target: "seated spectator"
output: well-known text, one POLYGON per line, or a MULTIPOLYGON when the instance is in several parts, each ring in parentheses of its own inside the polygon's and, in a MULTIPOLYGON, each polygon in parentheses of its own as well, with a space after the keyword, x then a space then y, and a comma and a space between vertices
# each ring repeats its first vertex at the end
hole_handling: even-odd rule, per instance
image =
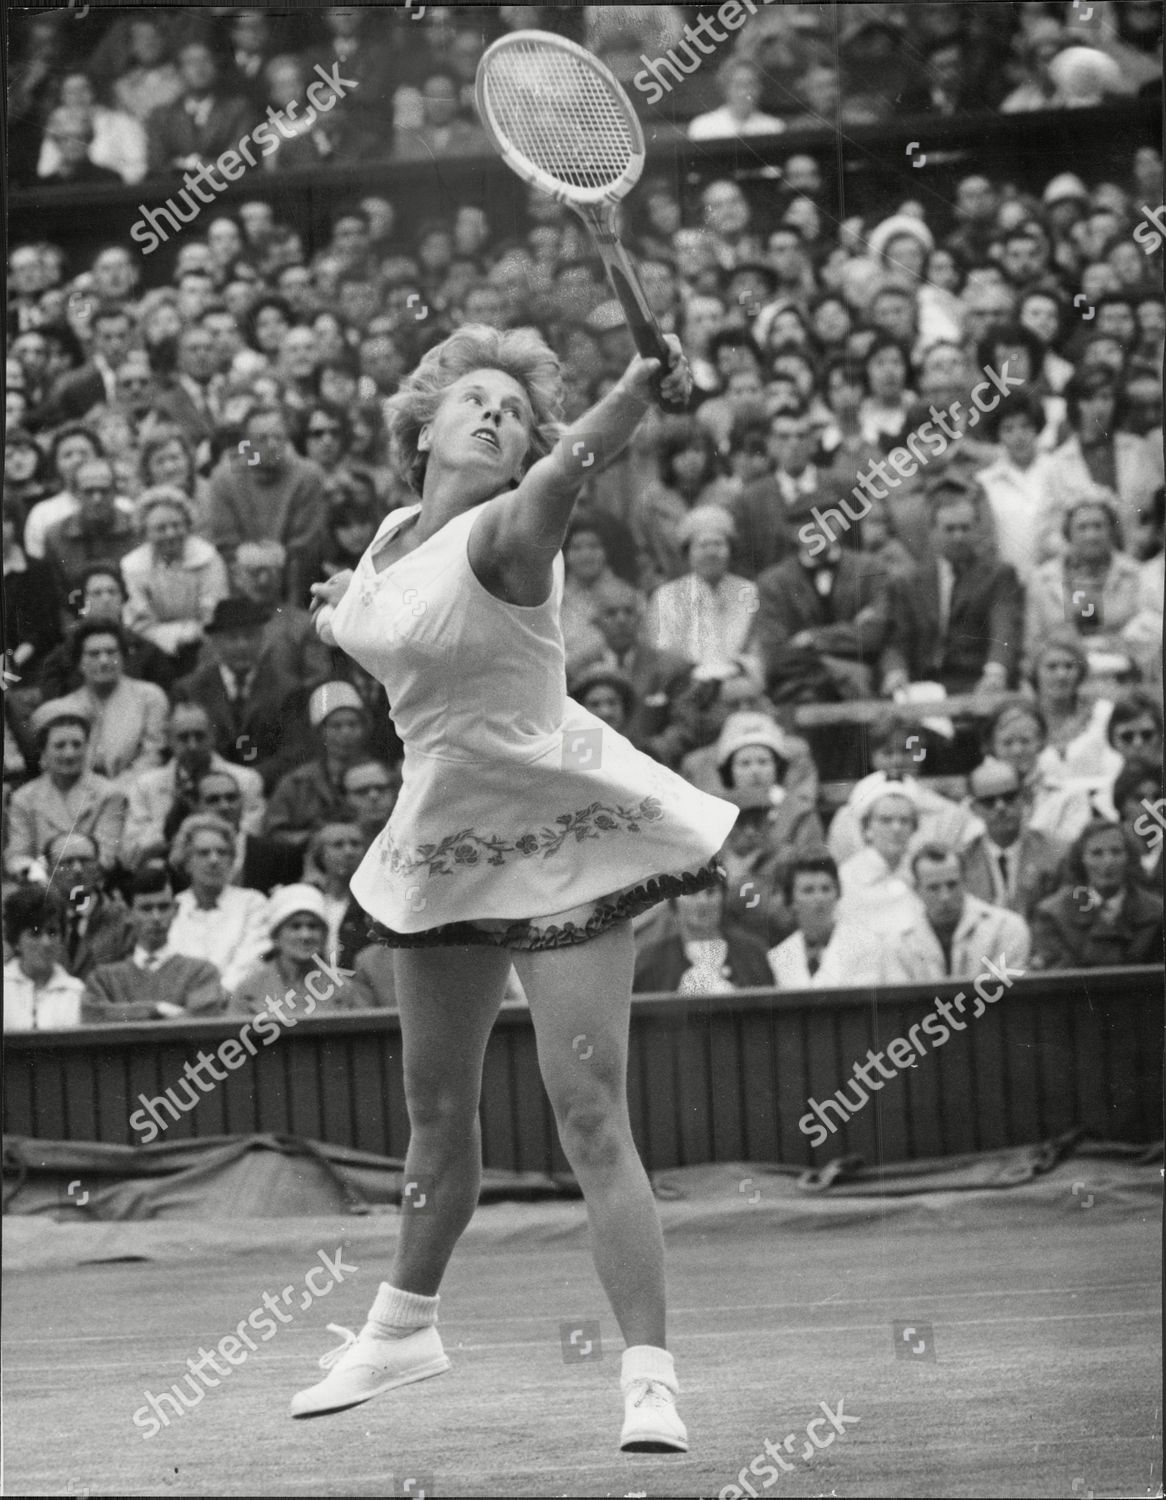
POLYGON ((179 489, 189 500, 195 520, 194 530, 200 535, 204 534, 209 518, 209 484, 197 471, 194 444, 183 428, 175 424, 159 421, 151 424, 148 433, 142 437, 139 461, 141 486, 146 489, 163 486, 179 489))
POLYGON ((1108 371, 1080 369, 1064 389, 1072 435, 1053 452, 1048 482, 1048 499, 1039 525, 1039 549, 1045 557, 1055 555, 1064 548, 1064 506, 1082 492, 1093 493, 1100 487, 1115 495, 1120 535, 1135 535, 1139 517, 1151 508, 1154 490, 1162 484, 1163 466, 1160 444, 1156 453, 1149 439, 1125 431, 1117 381, 1108 371))
MULTIPOLYGON (((77 472, 86 462, 102 457, 102 450, 98 440, 89 428, 79 423, 68 423, 56 429, 50 444, 50 469, 60 487, 57 492, 33 506, 27 517, 24 534, 24 548, 29 556, 44 559, 47 533, 59 522, 80 512, 80 502, 74 491, 77 472)), ((123 500, 118 507, 128 516, 132 516, 132 503, 123 500)))
POLYGON ((798 856, 798 850, 780 849, 769 835, 777 815, 766 788, 745 787, 723 794, 740 808, 739 816, 718 856, 726 871, 725 922, 750 934, 769 947, 790 934, 793 922, 783 891, 783 878, 790 858, 798 856))
POLYGON ((919 902, 912 885, 908 850, 919 828, 919 814, 913 782, 905 781, 870 785, 852 806, 864 841, 864 848, 839 865, 840 897, 839 916, 846 921, 858 923, 873 931, 886 931, 912 923, 919 911, 919 902))
POLYGON ((236 836, 236 857, 229 876, 229 883, 269 895, 275 887, 300 882, 303 862, 300 852, 284 841, 244 831, 242 825, 244 802, 238 767, 227 769, 207 769, 197 781, 195 812, 220 818, 231 826, 236 836))
POLYGON ((1069 844, 1095 816, 1109 815, 1097 791, 1089 791, 1078 783, 1065 785, 1049 776, 1039 763, 1047 742, 1047 726, 1042 711, 1028 699, 1010 696, 1001 701, 983 727, 982 742, 986 755, 1012 766, 1020 776, 1025 795, 1025 824, 1030 828, 1069 844))
POLYGON ((728 504, 734 489, 720 472, 718 456, 711 436, 689 417, 667 417, 661 425, 657 449, 659 476, 633 498, 629 518, 636 546, 640 584, 647 592, 678 577, 684 570, 684 554, 679 529, 690 511, 705 504, 728 504))
POLYGON ((1069 854, 1066 885, 1038 905, 1033 916, 1033 968, 1045 970, 1112 967, 1163 963, 1163 903, 1160 893, 1147 889, 1140 881, 1138 849, 1123 826, 1101 819, 1091 821, 1077 837, 1069 854))
POLYGON ((914 682, 939 682, 950 695, 967 692, 999 692, 1015 680, 1024 596, 1014 570, 1006 564, 990 562, 978 554, 975 539, 977 509, 973 495, 959 482, 944 482, 932 492, 932 542, 936 560, 920 565, 913 579, 890 583, 885 596, 887 640, 881 660, 883 694, 890 696, 914 682))
POLYGON ((803 504, 827 504, 826 495, 834 492, 824 487, 824 473, 813 460, 816 438, 809 412, 803 406, 776 410, 770 419, 768 449, 773 468, 764 477, 745 485, 729 506, 735 521, 738 543, 736 558, 738 572, 751 579, 782 560, 793 550, 795 531, 791 514, 803 504))
POLYGON ((186 818, 176 834, 170 856, 171 865, 188 876, 191 885, 176 897, 177 910, 170 932, 170 948, 177 953, 210 960, 219 973, 224 989, 230 994, 261 957, 265 946, 265 899, 261 892, 228 884, 236 857, 236 834, 225 820, 202 813, 186 818))
POLYGON ((89 975, 84 998, 83 1018, 87 1024, 115 1024, 146 1020, 178 1020, 216 1016, 225 1010, 226 1000, 218 970, 207 958, 178 952, 169 940, 178 909, 169 872, 160 864, 148 864, 134 876, 129 887, 129 920, 132 930, 132 951, 118 960, 99 964, 89 975))
POLYGON ((757 589, 753 583, 729 571, 736 528, 732 516, 718 505, 703 505, 688 513, 677 530, 688 572, 656 589, 649 600, 646 626, 649 640, 659 649, 673 651, 693 661, 697 668, 730 676, 743 669, 757 671, 758 661, 750 644, 757 607, 757 589))
POLYGON ((98 561, 117 562, 134 547, 136 539, 130 502, 120 502, 116 495, 112 465, 105 458, 82 463, 76 474, 74 486, 78 501, 78 511, 50 527, 44 539, 44 556, 57 576, 60 590, 64 596, 78 586, 87 568, 98 561))
POLYGON ((1050 65, 1065 43, 1065 34, 1061 23, 1051 17, 1042 17, 1034 20, 1014 45, 1019 54, 1025 70, 1025 77, 997 106, 1002 114, 1036 111, 1058 107, 1062 102, 1050 71, 1050 65))
POLYGON ((272 670, 276 679, 297 688, 313 688, 331 675, 331 655, 317 636, 310 613, 293 602, 286 602, 283 582, 287 559, 286 551, 277 541, 243 542, 237 550, 231 573, 234 596, 248 601, 268 616, 261 637, 259 668, 261 676, 272 670))
POLYGON ((966 891, 960 855, 942 845, 926 844, 916 850, 910 862, 921 911, 908 923, 885 928, 885 982, 893 984, 940 983, 947 979, 972 979, 984 973, 988 960, 1015 973, 1027 969, 1032 939, 1026 921, 1014 912, 989 903, 966 891))
POLYGON ((16 504, 6 496, 3 511, 3 664, 9 674, 4 680, 6 688, 13 678, 35 680, 43 663, 61 640, 62 601, 58 592, 56 575, 46 562, 28 556, 20 544, 23 516, 16 504))
POLYGON ((126 815, 126 795, 111 782, 85 769, 91 724, 88 715, 76 707, 62 708, 58 699, 42 704, 32 715, 32 727, 40 757, 41 775, 19 787, 9 801, 7 852, 3 867, 13 877, 49 878, 41 862, 50 840, 57 835, 76 832, 91 835, 97 844, 99 863, 106 872, 115 866, 126 815))
POLYGON ((267 173, 311 169, 335 163, 353 163, 388 155, 388 145, 385 139, 366 129, 359 115, 344 98, 336 97, 327 113, 311 108, 301 115, 295 109, 305 98, 308 85, 318 82, 299 59, 290 55, 272 57, 262 70, 266 93, 262 103, 281 117, 284 127, 275 136, 278 145, 262 152, 261 167, 267 173))
POLYGON ((422 120, 419 128, 400 130, 394 145, 393 159, 397 161, 431 161, 438 158, 463 158, 488 155, 490 148, 488 139, 480 124, 456 117, 459 106, 459 82, 455 74, 438 67, 429 71, 421 90, 422 120))
POLYGON ((346 803, 346 815, 356 823, 369 843, 382 832, 391 815, 401 788, 401 772, 399 767, 391 767, 385 762, 375 759, 360 759, 347 766, 341 774, 341 787, 346 803))
MULTIPOLYGON (((96 563, 85 569, 78 587, 70 595, 70 603, 75 609, 79 623, 101 620, 120 626, 128 596, 118 565, 111 563, 96 563)), ((125 644, 125 671, 127 676, 152 683, 168 691, 174 680, 173 660, 138 633, 122 628, 125 644)), ((64 696, 80 687, 83 681, 77 662, 76 623, 64 641, 53 649, 45 659, 40 677, 40 685, 46 699, 64 696)))
POLYGON ((325 823, 311 834, 304 856, 304 882, 317 887, 322 892, 327 929, 327 946, 319 950, 333 960, 347 967, 354 963, 357 953, 368 945, 370 920, 350 892, 350 883, 370 843, 356 822, 335 820, 325 823))
POLYGON ((785 871, 784 896, 797 928, 791 935, 770 949, 767 955, 775 985, 779 990, 866 987, 883 983, 884 949, 877 936, 861 925, 838 920, 840 885, 837 865, 824 849, 801 853, 785 871))
POLYGON ((35 886, 16 890, 4 903, 4 938, 14 956, 4 964, 3 1028, 4 1032, 69 1029, 81 1025, 82 981, 67 973, 60 963, 60 947, 62 912, 57 894, 35 886))
POLYGON ((59 835, 50 841, 45 852, 50 874, 49 886, 60 898, 62 910, 62 962, 70 974, 85 981, 97 964, 113 962, 125 956, 132 946, 132 934, 124 905, 104 892, 97 844, 90 835, 73 833, 59 835))
POLYGON ((1121 756, 1107 743, 1107 729, 1113 705, 1106 697, 1085 698, 1081 690, 1089 675, 1089 662, 1078 635, 1070 627, 1056 627, 1037 646, 1029 680, 1048 727, 1048 741, 1038 761, 1042 772, 1054 781, 1081 780, 1092 785, 1109 785, 1122 766, 1121 756))
POLYGON ((644 603, 641 594, 621 579, 613 578, 595 589, 595 613, 593 617, 606 646, 593 662, 580 663, 580 672, 596 664, 623 672, 633 689, 632 716, 625 734, 655 758, 673 769, 695 742, 688 702, 693 663, 680 653, 659 649, 646 639, 644 628, 644 603))
POLYGON ((1121 823, 1130 833, 1138 836, 1140 876, 1151 889, 1161 890, 1163 873, 1163 831, 1166 826, 1166 800, 1163 796, 1163 779, 1160 767, 1132 762, 1124 767, 1115 780, 1112 799, 1121 823))
POLYGON ((1041 551, 1041 532, 1050 484, 1052 458, 1038 447, 1044 417, 1036 398, 1020 390, 987 417, 987 431, 997 438, 1000 456, 974 476, 986 495, 993 522, 998 560, 1012 567, 1019 577, 1027 579, 1047 555, 1041 551))
POLYGON ((284 710, 294 685, 261 663, 264 634, 268 619, 268 612, 244 597, 220 600, 206 629, 212 649, 211 658, 173 687, 175 701, 196 703, 205 709, 214 729, 216 750, 231 763, 252 766, 267 781, 278 772, 281 756, 287 753, 288 726, 284 710))
POLYGON ((92 116, 89 111, 77 108, 58 107, 51 112, 46 123, 44 144, 51 148, 56 164, 52 170, 41 175, 39 181, 47 186, 87 186, 120 185, 122 180, 117 172, 96 163, 91 156, 95 135, 92 116))
POLYGON ((1015 767, 989 758, 982 762, 969 776, 970 803, 986 830, 960 852, 965 884, 970 894, 1019 914, 1029 921, 1035 905, 1054 891, 1067 849, 1065 841, 1024 826, 1025 801, 1023 784, 1015 767))
POLYGON ((716 763, 722 786, 730 792, 758 791, 764 793, 772 809, 767 831, 767 845, 786 861, 806 848, 822 846, 824 834, 814 803, 803 790, 786 789, 785 783, 791 766, 794 741, 776 723, 764 714, 741 712, 727 718, 716 746, 716 763))
POLYGON ((873 691, 872 665, 885 635, 885 622, 876 607, 886 582, 883 573, 868 557, 843 548, 830 532, 816 524, 815 507, 803 505, 791 512, 791 523, 799 521, 795 554, 761 573, 757 581, 756 644, 762 659, 766 683, 775 702, 808 701, 870 697, 873 691))
POLYGON ((308 719, 320 752, 317 758, 288 772, 279 782, 269 802, 264 828, 266 833, 303 847, 314 831, 328 821, 346 817, 346 803, 340 780, 344 770, 368 754, 368 714, 357 690, 347 682, 332 681, 315 688, 308 702, 308 719))
POLYGON ((240 454, 225 454, 211 477, 209 538, 230 565, 240 542, 277 540, 286 548, 288 560, 284 599, 302 604, 306 601, 309 576, 323 540, 324 518, 319 502, 324 475, 317 465, 294 454, 288 439, 286 420, 280 411, 256 406, 246 418, 242 428, 244 442, 261 462, 240 461, 240 454))
POLYGON ((785 131, 785 122, 776 116, 763 113, 757 108, 762 86, 762 72, 753 62, 731 57, 718 71, 718 80, 725 102, 720 108, 696 116, 688 122, 687 132, 690 140, 703 141, 757 135, 774 135, 785 131))
POLYGON ((893 580, 906 580, 915 574, 916 558, 898 536, 896 525, 886 501, 873 499, 867 512, 857 527, 860 555, 872 564, 885 584, 893 580))
MULTIPOLYGON (((145 176, 147 148, 145 134, 139 121, 128 113, 99 104, 93 83, 85 73, 71 73, 60 80, 59 102, 62 107, 79 111, 90 119, 93 134, 88 153, 89 161, 114 173, 125 183, 136 183, 145 176)), ((37 165, 37 177, 52 180, 61 165, 60 145, 46 132, 37 165)))
POLYGON ((622 735, 630 739, 629 726, 637 707, 634 690, 628 676, 618 669, 594 663, 568 682, 569 695, 584 708, 622 735))
POLYGON ((223 414, 222 399, 223 376, 216 369, 217 359, 214 334, 200 322, 187 324, 179 333, 176 341, 174 370, 156 398, 155 407, 164 421, 178 427, 199 452, 205 452, 223 414))
POLYGON ((161 17, 134 11, 128 18, 128 50, 122 69, 113 84, 114 97, 120 107, 140 122, 145 123, 154 111, 179 99, 183 91, 183 81, 169 56, 169 36, 161 17))
POLYGON ((1121 757, 1126 765, 1138 764, 1156 767, 1161 765, 1163 756, 1163 714, 1161 699, 1145 687, 1134 687, 1123 693, 1115 702, 1108 721, 1106 732, 1109 744, 1121 757))
POLYGON ((918 751, 914 747, 920 743, 919 725, 899 720, 889 711, 866 728, 867 757, 874 770, 855 783, 847 799, 831 819, 827 842, 830 853, 839 865, 864 847, 856 809, 873 788, 910 781, 919 818, 917 840, 942 843, 961 850, 985 831, 980 818, 919 778, 927 760, 917 760, 918 751))
POLYGON ((230 998, 230 1013, 236 1015, 276 1014, 285 1026, 318 1012, 368 1008, 375 1002, 348 983, 352 973, 341 970, 325 956, 328 928, 323 895, 314 885, 298 884, 280 888, 270 898, 263 913, 265 934, 264 955, 247 973, 230 998))
POLYGON ((1055 630, 1068 623, 1090 653, 1123 652, 1122 630, 1138 613, 1142 593, 1139 565, 1120 549, 1117 511, 1112 494, 1096 488, 1087 492, 1079 492, 1065 502, 1063 516, 1064 555, 1039 566, 1031 577, 1025 616, 1025 654, 1030 666, 1041 643, 1055 630))
POLYGON ((136 868, 148 851, 159 845, 165 847, 182 822, 198 809, 198 787, 203 776, 212 770, 230 773, 241 791, 242 801, 240 828, 245 835, 259 832, 265 810, 262 777, 250 766, 233 765, 214 751, 213 728, 209 714, 201 705, 192 702, 173 705, 167 727, 167 744, 172 758, 156 769, 144 772, 131 783, 128 792, 128 807, 122 849, 122 862, 129 868, 136 868))
POLYGON ((147 122, 149 170, 151 174, 192 172, 205 164, 213 165, 223 153, 236 148, 241 137, 249 132, 255 117, 254 109, 242 95, 227 95, 219 91, 219 67, 210 45, 192 39, 180 48, 176 59, 183 92, 179 99, 154 109, 147 122))
POLYGON ((126 640, 121 627, 111 621, 85 620, 76 627, 73 636, 77 667, 82 680, 81 688, 57 701, 61 711, 73 710, 90 722, 85 767, 126 790, 137 774, 161 765, 169 707, 165 692, 156 685, 128 677, 125 673, 126 640))
POLYGON ((175 659, 176 669, 183 676, 194 668, 216 605, 229 594, 226 569, 216 550, 202 538, 191 534, 194 520, 192 504, 183 492, 171 486, 158 486, 144 491, 137 504, 138 525, 147 540, 122 559, 122 572, 129 594, 125 622, 175 659))
POLYGON ((771 977, 763 942, 734 928, 725 919, 726 892, 719 884, 687 895, 676 896, 668 904, 676 919, 676 931, 643 946, 636 959, 633 989, 637 992, 674 992, 680 995, 717 995, 754 987, 770 987, 771 977))

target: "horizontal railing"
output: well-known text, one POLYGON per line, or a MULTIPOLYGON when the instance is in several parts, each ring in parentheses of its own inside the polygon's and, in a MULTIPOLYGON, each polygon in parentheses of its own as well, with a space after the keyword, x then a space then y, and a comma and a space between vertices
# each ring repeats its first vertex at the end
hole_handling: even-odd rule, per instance
MULTIPOLYGON (((1159 967, 1058 973, 1019 979, 976 1019, 972 985, 785 993, 759 989, 712 997, 636 996, 632 1005, 628 1079, 631 1117, 638 1146, 651 1170, 733 1159, 815 1165, 842 1154, 889 1162, 1023 1145, 1077 1128, 1096 1138, 1149 1143, 1162 1135, 1163 972, 1159 967), (914 1029, 918 1055, 914 1066, 901 1068, 855 1113, 815 1147, 799 1122, 840 1088, 853 1103, 852 1066, 914 1029), (940 1000, 953 1001, 962 988, 969 997, 961 1013, 966 1028, 934 1048, 918 1026, 940 1000)), ((292 1135, 397 1157, 405 1155, 409 1129, 402 1087, 400 1022, 396 1013, 380 1011, 312 1017, 247 1055, 231 1070, 186 1112, 160 1105, 154 1115, 166 1128, 149 1137, 142 1099, 158 1099, 184 1078, 184 1067, 240 1035, 240 1021, 136 1024, 5 1035, 3 1130, 12 1136, 125 1144, 251 1133, 292 1135)), ((538 1068, 534 1030, 525 1005, 502 1010, 487 1049, 480 1115, 486 1166, 521 1171, 567 1171, 538 1068)), ((578 1046, 581 1068, 590 1041, 578 1046)))

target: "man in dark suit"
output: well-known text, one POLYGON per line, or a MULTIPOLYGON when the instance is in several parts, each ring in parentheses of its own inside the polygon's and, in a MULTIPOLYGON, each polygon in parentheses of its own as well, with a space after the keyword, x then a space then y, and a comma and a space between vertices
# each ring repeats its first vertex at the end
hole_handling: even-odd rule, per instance
POLYGON ((643 630, 643 599, 636 589, 621 579, 614 578, 598 588, 596 622, 605 642, 604 649, 580 662, 580 673, 595 665, 617 669, 628 678, 634 691, 634 714, 623 732, 659 761, 675 769, 683 755, 697 745, 692 726, 693 711, 686 708, 694 663, 679 653, 654 647, 645 640, 643 630))
POLYGON ((133 930, 125 906, 103 893, 97 843, 87 834, 73 832, 55 836, 46 849, 46 860, 52 873, 51 884, 61 897, 65 913, 62 937, 62 964, 75 978, 86 979, 97 965, 115 962, 127 956, 135 946, 133 930))
POLYGON ((67 421, 81 419, 96 405, 114 403, 117 397, 116 371, 124 361, 133 341, 133 321, 127 312, 119 308, 104 308, 94 313, 92 356, 85 364, 60 376, 53 385, 45 401, 33 413, 29 423, 39 430, 56 427, 67 421))
POLYGON ((987 829, 967 847, 963 854, 964 886, 974 896, 1017 913, 1029 921, 1037 904, 1058 889, 1058 874, 1068 846, 1042 833, 1024 828, 1024 793, 1018 772, 1010 765, 989 758, 972 772, 968 781, 974 809, 987 829))
POLYGON ((229 823, 239 836, 236 868, 232 875, 232 883, 246 888, 257 889, 268 895, 277 886, 298 883, 302 876, 302 852, 285 841, 240 832, 244 798, 238 781, 229 771, 210 770, 199 780, 197 811, 217 815, 229 823))
POLYGON ((738 542, 734 552, 734 572, 752 580, 790 554, 794 546, 793 514, 807 501, 819 503, 825 509, 839 486, 823 486, 824 477, 812 460, 816 440, 807 408, 781 409, 770 418, 767 443, 772 472, 745 485, 730 507, 736 523, 738 542))
POLYGON ((751 933, 745 932, 725 920, 726 887, 720 885, 677 897, 669 905, 675 912, 676 926, 645 945, 636 956, 633 987, 635 992, 671 992, 696 995, 722 993, 752 987, 772 988, 773 979, 764 943, 751 933))
POLYGON ((218 66, 209 45, 193 39, 181 48, 177 61, 184 89, 181 99, 152 111, 147 122, 150 174, 193 172, 204 164, 211 165, 226 151, 233 150, 255 122, 255 111, 241 95, 223 96, 217 90, 218 66))
POLYGON ((886 633, 885 621, 877 607, 887 583, 882 569, 867 556, 842 547, 837 539, 816 528, 812 521, 813 503, 801 502, 790 518, 796 532, 796 554, 765 570, 758 580, 759 606, 755 630, 768 684, 812 670, 826 670, 843 698, 871 696, 871 669, 886 633))
POLYGON ((937 681, 952 695, 978 690, 997 692, 1014 685, 1023 631, 1023 590, 1012 567, 984 559, 976 551, 977 506, 973 492, 960 479, 942 479, 930 493, 932 558, 919 565, 914 574, 891 582, 883 598, 888 634, 881 662, 884 693, 889 696, 912 681, 937 681))
POLYGON ((174 701, 199 703, 210 716, 215 736, 215 750, 230 762, 250 766, 263 776, 266 785, 281 764, 287 727, 284 716, 293 685, 274 672, 258 672, 267 613, 248 600, 231 598, 219 602, 206 632, 213 648, 212 659, 174 686, 174 701))
POLYGON ((219 414, 216 384, 216 354, 214 337, 210 330, 195 324, 184 329, 178 339, 175 371, 170 381, 157 395, 154 406, 162 415, 182 427, 195 445, 212 436, 219 414))

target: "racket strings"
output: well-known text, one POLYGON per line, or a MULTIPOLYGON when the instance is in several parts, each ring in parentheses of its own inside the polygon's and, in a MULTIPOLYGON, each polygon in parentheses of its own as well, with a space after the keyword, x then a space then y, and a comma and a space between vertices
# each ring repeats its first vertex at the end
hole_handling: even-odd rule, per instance
POLYGON ((592 189, 615 184, 625 173, 638 148, 621 102, 600 75, 569 54, 531 44, 520 44, 501 52, 492 60, 486 84, 487 102, 497 128, 526 159, 568 187, 592 189))

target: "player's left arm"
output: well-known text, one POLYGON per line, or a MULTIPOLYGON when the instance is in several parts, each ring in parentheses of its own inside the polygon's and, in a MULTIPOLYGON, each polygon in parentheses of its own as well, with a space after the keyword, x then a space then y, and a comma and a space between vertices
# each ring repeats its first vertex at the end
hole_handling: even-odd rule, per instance
POLYGON ((635 355, 618 383, 601 401, 563 431, 552 451, 532 466, 515 490, 494 500, 489 547, 499 571, 536 587, 549 584, 551 565, 564 540, 580 490, 587 479, 606 465, 626 445, 646 413, 660 397, 669 402, 685 402, 691 389, 691 373, 676 336, 665 336, 674 357, 670 368, 660 381, 659 398, 654 387, 661 361, 635 355))

